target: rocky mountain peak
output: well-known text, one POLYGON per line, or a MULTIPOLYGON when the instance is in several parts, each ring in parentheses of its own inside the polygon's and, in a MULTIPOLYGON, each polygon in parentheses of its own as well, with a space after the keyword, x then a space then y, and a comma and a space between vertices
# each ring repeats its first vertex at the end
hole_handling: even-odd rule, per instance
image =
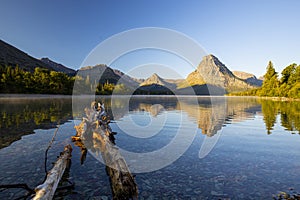
POLYGON ((141 86, 148 85, 150 85, 155 84, 164 86, 165 85, 165 81, 159 76, 155 73, 153 74, 142 83, 141 82, 141 86))
POLYGON ((176 84, 173 84, 165 80, 158 75, 158 74, 155 73, 153 74, 143 82, 139 85, 141 86, 154 85, 166 86, 164 87, 172 88, 176 87, 176 84))
POLYGON ((160 76, 156 73, 153 73, 151 77, 158 77, 160 76))
POLYGON ((211 55, 204 56, 197 69, 197 71, 207 84, 218 85, 216 86, 226 87, 226 83, 228 82, 228 79, 232 79, 235 78, 235 77, 231 71, 216 57, 215 56, 210 54, 211 55))
POLYGON ((218 88, 222 88, 226 90, 227 92, 236 91, 242 91, 251 88, 253 88, 253 84, 235 76, 217 57, 211 54, 208 55, 203 57, 202 61, 200 63, 195 71, 189 74, 187 78, 187 82, 192 86, 203 85, 203 84, 212 85, 218 88))
POLYGON ((198 67, 198 69, 199 71, 204 73, 205 74, 207 73, 216 75, 216 73, 220 73, 228 75, 232 77, 234 76, 232 72, 215 56, 211 54, 208 55, 203 57, 202 61, 201 62, 198 67))
POLYGON ((212 54, 209 54, 205 56, 204 55, 203 60, 214 60, 220 62, 217 57, 212 54))
POLYGON ((154 73, 151 75, 152 76, 148 78, 154 81, 159 81, 157 82, 162 81, 164 80, 158 75, 158 74, 154 73))

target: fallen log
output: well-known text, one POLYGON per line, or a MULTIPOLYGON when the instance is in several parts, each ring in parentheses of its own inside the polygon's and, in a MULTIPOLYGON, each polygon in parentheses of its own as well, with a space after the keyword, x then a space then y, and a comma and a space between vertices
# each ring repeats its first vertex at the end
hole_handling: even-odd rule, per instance
MULTIPOLYGON (((112 130, 109 124, 110 120, 105 111, 104 105, 96 102, 92 102, 91 109, 85 108, 86 116, 79 125, 75 126, 76 132, 76 136, 72 136, 72 142, 78 142, 77 146, 81 147, 84 146, 84 148, 89 150, 97 155, 101 156, 103 160, 106 165, 106 171, 110 181, 110 187, 111 185, 113 199, 138 199, 138 190, 136 182, 134 177, 131 173, 126 163, 125 159, 121 155, 119 150, 115 144, 115 140, 114 136, 116 133, 112 131, 112 130)), ((82 151, 83 156, 86 152, 82 151)))
POLYGON ((35 188, 35 195, 32 200, 49 200, 53 198, 55 192, 59 182, 62 177, 65 170, 69 164, 71 156, 72 148, 70 144, 64 147, 64 151, 60 153, 59 157, 55 163, 52 169, 48 172, 47 177, 44 183, 40 185, 35 188))
POLYGON ((121 155, 119 149, 114 145, 109 136, 105 134, 101 134, 100 131, 94 131, 93 134, 93 141, 94 143, 93 148, 97 154, 101 153, 103 159, 106 165, 106 172, 109 177, 113 198, 118 200, 121 199, 138 199, 138 189, 134 177, 131 173, 127 165, 125 159, 121 155))

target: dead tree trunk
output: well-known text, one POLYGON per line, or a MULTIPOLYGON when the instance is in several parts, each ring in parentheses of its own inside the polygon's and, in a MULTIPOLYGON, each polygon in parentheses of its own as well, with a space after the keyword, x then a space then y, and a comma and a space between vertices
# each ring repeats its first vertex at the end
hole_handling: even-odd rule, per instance
POLYGON ((109 177, 112 191, 113 199, 137 199, 138 195, 138 189, 134 177, 130 172, 125 160, 121 155, 119 149, 115 146, 114 131, 113 133, 109 124, 110 121, 108 116, 107 116, 103 105, 100 105, 101 110, 97 112, 93 109, 97 104, 93 102, 91 108, 91 109, 86 108, 85 110, 87 115, 79 125, 75 126, 77 134, 71 138, 74 141, 81 141, 85 148, 90 149, 93 153, 94 151, 97 155, 101 155, 103 160, 106 165, 106 172, 109 177))
POLYGON ((138 189, 134 177, 131 173, 127 165, 125 159, 121 155, 119 150, 110 140, 109 136, 105 134, 101 134, 98 132, 93 132, 93 140, 94 144, 93 147, 96 152, 101 153, 103 159, 106 165, 106 171, 108 176, 110 180, 113 197, 113 199, 137 199, 138 195, 138 189))
POLYGON ((44 183, 36 187, 35 190, 36 193, 32 200, 51 200, 53 197, 59 182, 65 170, 68 165, 69 160, 70 161, 72 149, 71 145, 69 144, 64 147, 64 151, 62 152, 61 153, 59 157, 55 163, 52 169, 48 172, 47 177, 44 183))

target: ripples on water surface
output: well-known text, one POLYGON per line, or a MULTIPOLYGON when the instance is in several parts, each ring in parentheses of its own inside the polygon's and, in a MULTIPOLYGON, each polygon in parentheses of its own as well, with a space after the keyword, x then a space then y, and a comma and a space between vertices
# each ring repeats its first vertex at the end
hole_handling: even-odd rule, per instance
MULTIPOLYGON (((121 149, 132 152, 143 153, 151 152, 160 149, 171 142, 181 127, 185 130, 185 134, 194 134, 194 140, 185 153, 173 163, 161 169, 146 173, 136 173, 135 177, 139 192, 139 199, 272 199, 272 195, 290 188, 300 191, 300 147, 299 143, 300 117, 300 102, 280 102, 250 98, 243 98, 199 97, 197 102, 195 98, 183 97, 179 99, 167 97, 135 97, 130 99, 129 109, 124 109, 124 97, 111 102, 108 97, 102 98, 111 116, 111 107, 117 106, 117 111, 114 116, 115 123, 111 123, 112 130, 116 132, 116 145, 121 149), (205 140, 215 143, 214 147, 204 158, 200 159, 199 154, 200 149, 205 140), (134 120, 136 126, 125 126, 134 120)), ((72 116, 72 99, 67 97, 51 98, 0 98, 0 152, 1 166, 0 184, 26 183, 33 188, 39 184, 44 178, 44 153, 53 135, 57 123, 61 124, 54 143, 48 154, 48 169, 65 144, 71 143, 70 137, 75 134, 74 125, 79 123, 82 113, 75 113, 75 121, 72 116)), ((112 199, 112 193, 109 179, 106 173, 104 165, 89 152, 83 165, 80 164, 80 148, 73 146, 72 166, 68 178, 75 183, 75 189, 56 192, 56 199, 112 199)), ((14 199, 24 195, 24 191, 17 189, 8 189, 0 192, 0 199, 14 199)), ((129 168, 134 169, 134 160, 126 160, 129 168)))

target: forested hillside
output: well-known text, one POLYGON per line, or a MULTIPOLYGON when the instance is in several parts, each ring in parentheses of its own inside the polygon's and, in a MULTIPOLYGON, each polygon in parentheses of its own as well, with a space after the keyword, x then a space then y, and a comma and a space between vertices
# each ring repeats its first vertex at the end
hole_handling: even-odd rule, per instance
MULTIPOLYGON (((6 67, 0 66, 0 93, 12 93, 35 94, 72 94, 73 91, 74 81, 77 80, 77 84, 81 85, 84 89, 80 92, 89 94, 92 91, 87 91, 86 88, 91 88, 91 84, 87 78, 76 76, 70 76, 62 72, 52 71, 42 68, 35 68, 34 72, 26 71, 18 67, 4 66, 6 67)), ((112 91, 116 88, 122 90, 122 88, 117 87, 113 84, 108 82, 104 83, 99 83, 94 86, 93 91, 97 94, 112 94, 112 91)))
POLYGON ((26 71, 18 67, 13 68, 9 66, 4 67, 0 66, 0 89, 1 93, 23 93, 46 94, 71 94, 73 86, 74 81, 74 77, 71 77, 61 72, 52 71, 42 68, 35 68, 34 72, 26 71))

